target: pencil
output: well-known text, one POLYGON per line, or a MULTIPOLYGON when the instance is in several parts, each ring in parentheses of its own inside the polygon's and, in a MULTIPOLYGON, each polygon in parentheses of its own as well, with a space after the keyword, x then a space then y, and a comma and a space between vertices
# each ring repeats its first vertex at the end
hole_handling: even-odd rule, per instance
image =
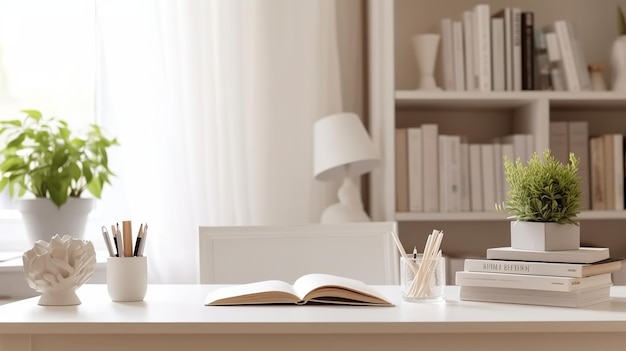
POLYGON ((132 246, 133 245, 132 240, 132 226, 131 221, 123 221, 122 236, 123 234, 123 244, 124 256, 127 257, 131 257, 133 253, 132 246))
POLYGON ((143 224, 140 224, 140 226, 136 240, 134 250, 133 256, 138 256, 142 237, 143 235, 143 224))

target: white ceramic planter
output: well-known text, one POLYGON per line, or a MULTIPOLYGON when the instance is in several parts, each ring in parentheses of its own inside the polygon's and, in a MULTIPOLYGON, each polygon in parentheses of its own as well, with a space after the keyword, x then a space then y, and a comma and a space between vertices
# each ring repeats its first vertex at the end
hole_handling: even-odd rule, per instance
POLYGON ((580 248, 580 227, 573 224, 560 224, 552 222, 527 222, 520 221, 516 222, 511 222, 511 227, 510 231, 511 239, 511 247, 517 249, 546 251, 567 250, 572 250, 580 248))
POLYGON ((95 204, 95 199, 73 198, 69 198, 65 204, 59 208, 49 199, 45 198, 36 198, 34 199, 21 199, 17 201, 17 205, 25 225, 28 238, 31 244, 35 243, 39 240, 49 241, 53 235, 58 234, 61 236, 68 235, 77 239, 82 239, 85 231, 87 219, 95 204))

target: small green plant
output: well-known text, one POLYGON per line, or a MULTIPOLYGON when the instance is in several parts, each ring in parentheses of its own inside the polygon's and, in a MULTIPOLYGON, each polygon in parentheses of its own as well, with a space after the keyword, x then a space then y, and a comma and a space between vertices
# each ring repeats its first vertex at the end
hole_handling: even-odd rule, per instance
POLYGON ((110 183, 109 178, 115 174, 108 167, 107 148, 119 144, 115 138, 111 139, 104 136, 99 126, 93 124, 82 134, 77 136, 72 134, 66 121, 52 117, 44 118, 38 110, 22 110, 25 115, 23 120, 0 121, 0 141, 5 144, 0 151, 0 191, 8 187, 10 197, 22 197, 27 191, 39 198, 49 198, 57 207, 61 207, 69 197, 80 197, 86 188, 96 199, 101 197, 104 184, 110 183))
POLYGON ((544 151, 542 160, 535 152, 525 166, 518 158, 514 163, 505 156, 504 163, 506 180, 510 187, 508 194, 508 200, 502 205, 496 205, 497 210, 510 212, 513 218, 519 221, 542 222, 556 222, 562 224, 579 224, 575 219, 579 212, 581 193, 579 186, 580 180, 578 173, 579 160, 573 153, 569 153, 569 164, 564 164, 555 158, 548 149, 544 151))

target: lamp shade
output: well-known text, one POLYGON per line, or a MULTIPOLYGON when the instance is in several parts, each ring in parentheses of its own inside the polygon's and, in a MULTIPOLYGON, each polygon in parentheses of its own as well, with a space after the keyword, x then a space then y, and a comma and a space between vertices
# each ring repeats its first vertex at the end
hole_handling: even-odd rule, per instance
POLYGON ((380 162, 380 156, 374 144, 358 116, 353 113, 340 113, 324 117, 316 122, 314 128, 314 174, 316 180, 325 181, 340 180, 346 177, 357 176, 369 172, 378 166, 380 162))

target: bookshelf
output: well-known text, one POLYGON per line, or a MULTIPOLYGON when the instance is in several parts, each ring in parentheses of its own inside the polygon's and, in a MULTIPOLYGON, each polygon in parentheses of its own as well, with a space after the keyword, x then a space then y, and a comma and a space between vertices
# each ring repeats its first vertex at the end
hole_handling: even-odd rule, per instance
MULTIPOLYGON (((616 4, 626 8, 626 1, 612 2, 600 5, 583 0, 557 0, 548 2, 535 0, 469 2, 462 0, 440 2, 432 0, 399 0, 391 1, 369 0, 367 6, 369 78, 369 126, 372 137, 379 146, 383 157, 382 166, 372 172, 369 183, 370 213, 374 220, 398 220, 399 233, 405 247, 422 247, 431 229, 442 229, 446 234, 442 247, 444 253, 454 257, 471 257, 484 256, 488 247, 509 245, 509 222, 505 213, 491 212, 457 212, 451 213, 397 212, 395 202, 395 129, 416 126, 426 123, 437 123, 441 134, 466 135, 471 143, 479 143, 512 133, 531 133, 534 137, 534 150, 540 152, 549 147, 550 139, 549 125, 551 121, 588 121, 589 136, 607 133, 626 133, 626 94, 614 92, 568 92, 546 91, 470 92, 445 91, 439 92, 422 92, 415 90, 418 80, 417 66, 411 44, 411 36, 421 33, 439 33, 440 19, 448 17, 460 18, 462 13, 479 3, 490 3, 492 13, 506 6, 515 6, 534 11, 536 25, 542 27, 558 19, 566 19, 575 24, 577 35, 588 63, 605 64, 605 80, 610 87, 609 55, 612 43, 616 36, 616 4)), ((585 245, 610 247, 612 256, 626 257, 626 242, 623 238, 626 224, 626 211, 608 211, 588 210, 581 213, 581 242, 585 245)), ((439 86, 443 86, 440 44, 436 68, 436 81, 439 86)))

